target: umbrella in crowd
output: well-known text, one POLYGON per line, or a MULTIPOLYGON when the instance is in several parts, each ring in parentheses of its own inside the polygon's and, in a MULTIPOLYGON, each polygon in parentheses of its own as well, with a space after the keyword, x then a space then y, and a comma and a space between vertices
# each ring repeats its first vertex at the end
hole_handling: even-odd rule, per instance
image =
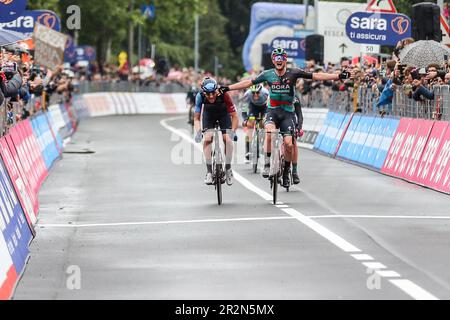
POLYGON ((431 40, 422 40, 413 43, 407 46, 401 51, 399 56, 401 63, 414 67, 425 68, 432 64, 443 65, 446 60, 450 57, 450 49, 446 46, 438 42, 431 40))
POLYGON ((24 34, 8 30, 0 29, 0 46, 4 46, 12 44, 21 41, 26 40, 30 38, 25 35, 24 34))

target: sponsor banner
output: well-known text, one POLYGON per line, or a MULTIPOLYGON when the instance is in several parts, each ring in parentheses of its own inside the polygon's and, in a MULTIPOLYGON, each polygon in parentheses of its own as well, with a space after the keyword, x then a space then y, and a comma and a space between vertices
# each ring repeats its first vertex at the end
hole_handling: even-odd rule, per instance
POLYGON ((26 140, 25 141, 28 145, 30 150, 31 150, 33 169, 36 170, 36 174, 38 178, 38 182, 37 191, 38 192, 43 182, 48 175, 48 171, 45 165, 45 163, 36 138, 33 133, 31 123, 28 118, 27 120, 22 122, 23 134, 26 140))
POLYGON ((53 118, 52 112, 48 112, 44 113, 44 116, 46 120, 50 130, 53 138, 55 142, 56 148, 58 152, 59 157, 62 153, 63 146, 63 142, 60 135, 59 134, 59 129, 57 126, 56 122, 53 118))
POLYGON ((410 18, 402 14, 373 13, 369 12, 354 12, 348 19, 346 23, 346 34, 352 42, 363 44, 368 44, 394 46, 401 40, 411 37, 411 22, 410 18))
POLYGON ((382 136, 387 124, 386 119, 379 117, 375 117, 372 125, 370 130, 366 141, 362 149, 360 156, 357 161, 365 165, 373 165, 374 159, 378 152, 379 147, 380 147, 383 136, 382 136))
POLYGON ((412 180, 417 183, 421 185, 425 185, 431 172, 432 167, 434 166, 438 151, 441 145, 442 140, 449 124, 448 122, 439 121, 435 122, 432 130, 428 138, 428 140, 413 177, 412 180))
MULTIPOLYGON (((25 163, 20 158, 16 147, 10 131, 10 134, 5 137, 5 141, 7 142, 8 149, 2 149, 4 156, 9 152, 13 160, 10 167, 8 167, 10 173, 13 172, 14 164, 17 169, 18 174, 17 178, 13 178, 24 200, 26 200, 27 195, 32 204, 33 210, 28 210, 34 212, 34 215, 30 215, 30 220, 33 225, 36 223, 36 219, 38 212, 39 208, 39 204, 37 194, 35 194, 32 184, 32 178, 34 177, 28 175, 25 167, 25 163)), ((8 165, 8 161, 4 162, 8 165)), ((23 206, 28 208, 30 206, 23 206)), ((4 159, 7 160, 6 156, 4 159)))
POLYGON ((306 39, 302 38, 288 37, 278 37, 272 40, 271 45, 272 50, 280 47, 286 50, 287 54, 289 58, 300 59, 305 59, 306 55, 306 39))
POLYGON ((181 93, 171 94, 147 93, 116 93, 99 93, 87 94, 83 96, 83 102, 87 109, 90 116, 96 117, 99 116, 116 115, 139 114, 174 114, 185 113, 188 111, 185 99, 185 94, 181 93))
POLYGON ((388 152, 385 158, 384 163, 381 169, 382 173, 391 174, 393 173, 394 166, 396 163, 400 154, 400 152, 403 147, 405 143, 409 127, 411 123, 411 119, 404 118, 400 120, 399 125, 396 131, 388 152))
POLYGON ((32 128, 34 135, 37 139, 40 149, 42 155, 47 169, 50 169, 56 158, 58 158, 60 154, 56 144, 55 139, 48 125, 45 114, 41 114, 33 119, 31 122, 32 128))
POLYGON ((333 112, 329 111, 325 119, 322 127, 320 130, 315 143, 313 148, 319 150, 325 136, 327 130, 330 125, 333 118, 336 114, 337 113, 333 112))
POLYGON ((37 189, 38 179, 34 170, 32 170, 32 163, 30 159, 31 155, 24 140, 21 136, 21 132, 18 130, 21 125, 20 122, 17 126, 13 127, 10 131, 10 136, 14 146, 17 154, 17 159, 19 160, 18 167, 19 165, 23 168, 24 174, 27 178, 30 184, 31 190, 33 195, 37 196, 37 189))
POLYGON ((376 155, 372 166, 380 171, 385 161, 392 143, 395 134, 399 125, 400 120, 396 119, 386 119, 386 126, 382 136, 381 143, 376 155))
POLYGON ((420 120, 416 119, 405 119, 409 121, 408 128, 406 131, 404 141, 397 154, 393 154, 389 162, 387 167, 388 173, 394 176, 401 177, 404 173, 407 163, 411 155, 417 136, 420 124, 420 120))
POLYGON ((336 156, 348 159, 350 158, 350 154, 352 153, 355 146, 353 142, 353 138, 356 136, 356 132, 360 121, 361 120, 361 116, 355 114, 353 117, 351 122, 347 130, 343 139, 340 147, 336 156))
POLYGON ((10 180, 5 166, 2 160, 0 158, 0 206, 1 210, 0 217, 0 229, 4 237, 8 250, 13 262, 16 271, 19 275, 24 271, 25 265, 29 256, 29 251, 28 246, 32 238, 32 234, 17 196, 10 180))
POLYGON ((67 63, 74 63, 78 60, 76 60, 77 56, 76 47, 74 41, 74 39, 70 36, 68 36, 64 53, 64 62, 67 63))
MULTIPOLYGON (((76 62, 83 61, 87 61, 91 62, 96 60, 96 51, 94 47, 88 46, 84 45, 86 46, 78 46, 74 48, 75 54, 74 61, 76 62)), ((69 52, 69 59, 71 56, 71 51, 70 53, 71 47, 67 48, 66 47, 66 51, 68 48, 69 52)))
POLYGON ((25 11, 27 3, 27 0, 1 0, 0 3, 0 23, 4 23, 16 20, 21 14, 25 11))
POLYGON ((47 170, 37 141, 32 132, 30 121, 28 119, 21 122, 12 129, 10 134, 15 145, 18 156, 23 167, 26 176, 30 178, 30 185, 34 194, 37 195, 40 187, 47 174, 47 170))
POLYGON ((24 182, 21 172, 17 166, 12 153, 11 152, 6 137, 0 139, 0 153, 12 182, 15 190, 23 209, 29 225, 32 228, 35 224, 37 220, 37 210, 35 211, 34 203, 35 199, 31 193, 29 186, 27 188, 28 181, 24 182))
POLYGON ((374 117, 362 116, 359 122, 356 133, 353 138, 351 142, 355 145, 352 152, 349 155, 349 160, 355 161, 355 162, 359 161, 362 151, 367 141, 369 133, 371 129, 375 119, 374 117))
POLYGON ((3 236, 0 232, 0 300, 6 300, 10 299, 16 282, 18 279, 18 275, 16 271, 11 257, 9 253, 7 245, 3 236))
POLYGON ((59 66, 63 64, 64 59, 64 53, 66 46, 67 36, 63 34, 45 26, 39 23, 36 23, 33 36, 33 39, 35 47, 35 53, 34 55, 35 63, 50 68, 48 69, 55 70, 59 66))
POLYGON ((328 109, 320 109, 316 108, 306 109, 306 108, 302 110, 304 120, 303 123, 303 129, 305 133, 304 136, 299 139, 299 143, 304 143, 314 145, 318 137, 320 131, 323 126, 328 113, 328 109))
POLYGON ((399 164, 399 167, 397 172, 398 176, 407 180, 412 181, 414 180, 414 175, 418 167, 419 162, 422 156, 432 130, 434 125, 434 121, 426 120, 418 120, 417 123, 418 127, 419 127, 413 144, 410 150, 405 148, 405 155, 403 159, 399 164))
POLYGON ((60 18, 53 12, 49 10, 25 10, 18 18, 14 20, 7 23, 0 23, 0 29, 10 30, 32 36, 35 26, 36 22, 41 24, 56 31, 60 31, 61 27, 60 18))
POLYGON ((450 193, 450 130, 448 126, 446 131, 442 138, 440 146, 436 154, 435 161, 431 168, 431 172, 428 179, 426 181, 427 186, 443 192, 450 193))
POLYGON ((331 122, 326 132, 322 142, 319 150, 320 150, 328 154, 334 155, 334 151, 342 136, 343 128, 347 125, 350 115, 336 113, 331 122))

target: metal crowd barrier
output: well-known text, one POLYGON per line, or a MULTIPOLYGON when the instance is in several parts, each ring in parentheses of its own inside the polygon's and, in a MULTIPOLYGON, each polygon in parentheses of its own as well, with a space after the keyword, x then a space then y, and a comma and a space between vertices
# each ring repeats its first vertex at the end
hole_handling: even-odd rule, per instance
POLYGON ((307 94, 299 94, 298 96, 300 101, 303 108, 326 108, 328 105, 331 95, 331 88, 329 87, 321 86, 318 88, 310 90, 307 94))
POLYGON ((106 81, 83 81, 79 83, 79 90, 81 94, 87 93, 106 92, 140 92, 163 93, 184 93, 188 91, 190 87, 177 83, 161 83, 159 84, 152 82, 145 84, 140 84, 135 82, 127 81, 120 81, 116 82, 106 81))
MULTIPOLYGON (((351 87, 348 91, 333 91, 329 98, 327 107, 331 110, 341 112, 358 112, 363 114, 372 115, 379 114, 382 110, 387 116, 417 118, 422 119, 450 121, 450 86, 435 86, 433 90, 434 94, 434 100, 427 100, 417 101, 409 97, 407 93, 411 88, 398 87, 394 94, 392 103, 379 107, 377 105, 380 95, 377 88, 359 87, 356 94, 351 87)), ((319 105, 326 106, 321 99, 319 105)))

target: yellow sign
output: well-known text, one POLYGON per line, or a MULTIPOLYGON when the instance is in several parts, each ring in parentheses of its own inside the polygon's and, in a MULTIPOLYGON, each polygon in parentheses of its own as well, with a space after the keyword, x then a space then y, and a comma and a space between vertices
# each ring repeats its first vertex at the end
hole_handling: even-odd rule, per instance
POLYGON ((124 51, 123 51, 119 54, 118 59, 119 63, 119 67, 122 68, 127 62, 128 58, 128 54, 124 51))

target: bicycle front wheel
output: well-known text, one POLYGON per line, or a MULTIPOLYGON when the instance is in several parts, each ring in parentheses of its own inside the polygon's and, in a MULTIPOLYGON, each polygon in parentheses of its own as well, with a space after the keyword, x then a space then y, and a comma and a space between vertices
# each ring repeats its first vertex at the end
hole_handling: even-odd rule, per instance
POLYGON ((278 188, 278 179, 279 174, 277 173, 271 178, 275 180, 273 180, 273 189, 272 187, 273 193, 273 204, 275 205, 277 204, 278 188))
POLYGON ((218 205, 220 206, 222 203, 222 170, 221 165, 217 164, 216 166, 216 170, 215 174, 216 178, 215 179, 217 195, 218 205))

